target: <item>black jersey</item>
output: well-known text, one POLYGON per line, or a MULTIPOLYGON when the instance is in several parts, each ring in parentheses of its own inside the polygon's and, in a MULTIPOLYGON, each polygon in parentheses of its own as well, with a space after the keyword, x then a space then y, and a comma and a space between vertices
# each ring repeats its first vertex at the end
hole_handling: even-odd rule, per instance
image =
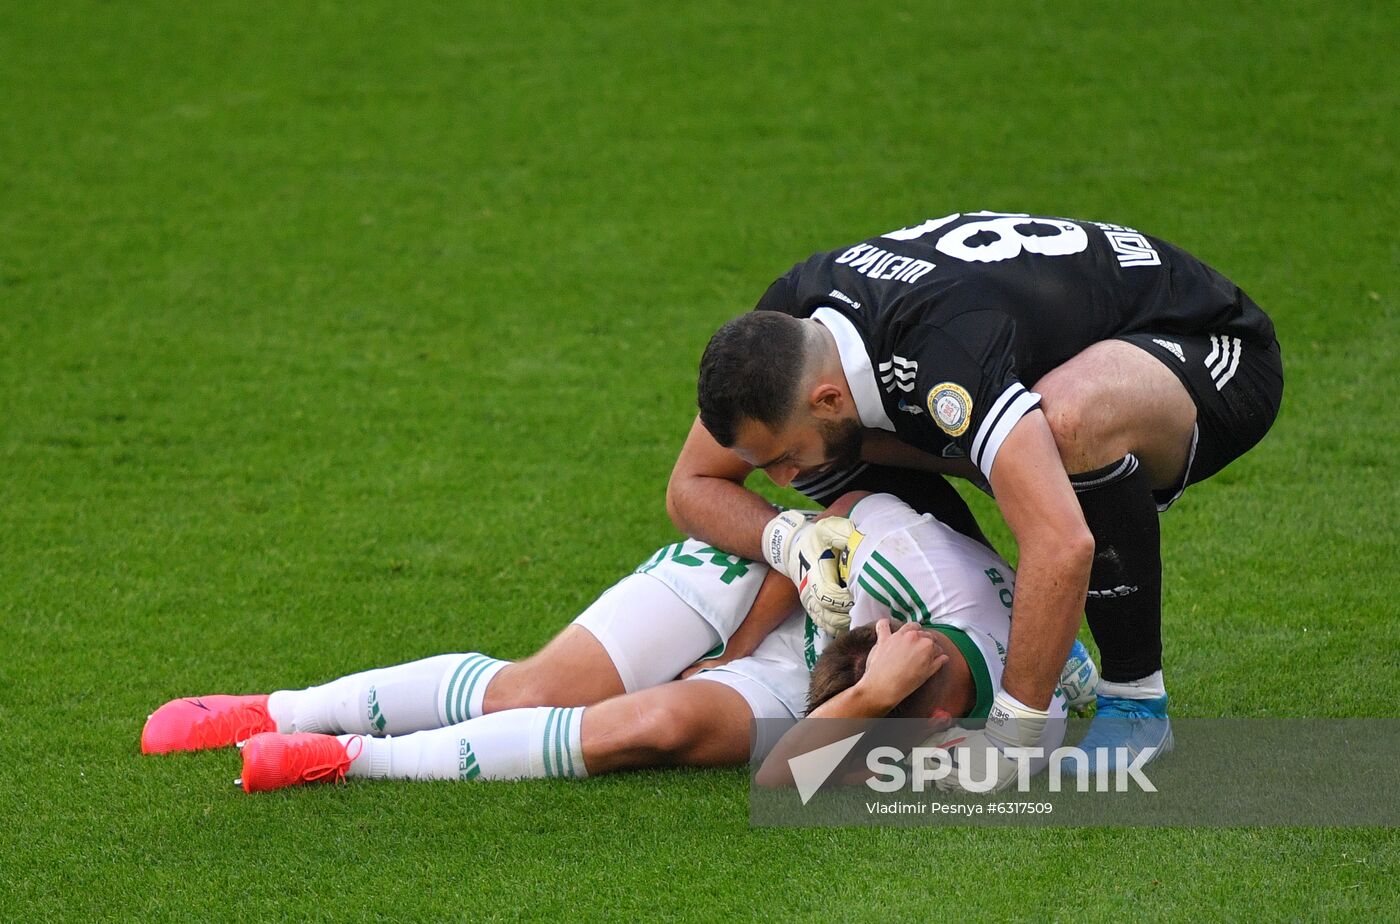
POLYGON ((1239 288, 1209 266, 1173 245, 1119 225, 1016 214, 978 212, 953 214, 808 258, 772 284, 756 308, 821 320, 834 335, 864 425, 895 431, 904 441, 939 455, 967 455, 989 477, 998 448, 1018 420, 1040 403, 1025 386, 1095 342, 1133 333, 1224 334, 1249 342, 1273 343, 1271 320, 1239 288))

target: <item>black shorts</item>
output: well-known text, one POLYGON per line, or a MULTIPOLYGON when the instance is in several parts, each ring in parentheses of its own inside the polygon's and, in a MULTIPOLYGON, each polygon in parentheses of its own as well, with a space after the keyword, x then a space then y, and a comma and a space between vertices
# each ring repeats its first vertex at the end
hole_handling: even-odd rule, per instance
POLYGON ((1273 424, 1282 403, 1283 375, 1280 349, 1276 340, 1269 342, 1246 341, 1224 334, 1182 335, 1175 334, 1139 333, 1114 338, 1133 344, 1159 359, 1185 385, 1197 408, 1196 427, 1187 467, 1177 485, 1155 492, 1160 510, 1165 510, 1190 485, 1211 477, 1260 441, 1273 424))

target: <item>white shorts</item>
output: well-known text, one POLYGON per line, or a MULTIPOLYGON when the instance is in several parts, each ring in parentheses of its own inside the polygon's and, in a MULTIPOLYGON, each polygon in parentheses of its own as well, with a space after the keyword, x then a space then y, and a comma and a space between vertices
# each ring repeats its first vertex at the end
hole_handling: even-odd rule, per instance
POLYGON ((805 714, 810 677, 805 658, 807 616, 799 609, 763 640, 752 654, 719 667, 699 672, 688 679, 718 682, 730 687, 743 696, 757 721, 757 740, 752 742, 751 759, 760 760, 766 757, 781 736, 805 714))
POLYGON ((626 691, 630 693, 674 680, 685 668, 706 657, 721 654, 725 641, 705 618, 666 585, 644 574, 631 574, 611 587, 573 621, 583 627, 601 643, 618 672, 626 691))
POLYGON ((721 655, 727 642, 746 617, 769 570, 764 565, 727 554, 692 538, 659 548, 632 573, 607 590, 574 621, 595 636, 607 652, 629 693, 674 680, 681 671, 702 659, 721 655))

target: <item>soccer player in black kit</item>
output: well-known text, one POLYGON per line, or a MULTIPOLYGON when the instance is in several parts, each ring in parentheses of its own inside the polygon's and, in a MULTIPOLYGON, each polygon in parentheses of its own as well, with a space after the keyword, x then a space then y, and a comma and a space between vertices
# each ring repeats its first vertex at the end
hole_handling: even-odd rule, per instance
MULTIPOLYGON (((701 359, 699 412, 668 485, 668 511, 681 530, 732 552, 773 562, 804 588, 803 602, 819 621, 840 629, 843 592, 830 569, 817 568, 806 522, 780 515, 742 483, 755 467, 821 502, 836 490, 889 490, 965 532, 981 537, 965 507, 937 473, 985 480, 1020 547, 1020 560, 1004 686, 988 720, 987 739, 1003 750, 1035 740, 1083 610, 1102 655, 1097 718, 1081 748, 1108 747, 1121 760, 1172 747, 1161 661, 1161 565, 1157 517, 1190 485, 1211 476, 1262 439, 1276 416, 1282 396, 1281 355, 1270 318, 1237 286, 1189 253, 1121 225, 980 211, 946 216, 808 258, 773 283, 754 310, 717 331, 701 359)), ((1002 756, 1002 784, 1014 777, 1014 763, 1002 756)), ((830 524, 819 541, 832 545, 830 524)))

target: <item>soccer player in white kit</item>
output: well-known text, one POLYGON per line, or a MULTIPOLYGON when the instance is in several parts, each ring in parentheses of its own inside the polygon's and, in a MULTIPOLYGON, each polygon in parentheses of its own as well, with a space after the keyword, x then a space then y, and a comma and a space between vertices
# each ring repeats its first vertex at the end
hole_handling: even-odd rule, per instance
MULTIPOLYGON (((304 690, 286 690, 259 697, 205 697, 172 701, 152 715, 142 736, 146 753, 225 746, 244 740, 242 785, 249 791, 348 777, 425 780, 575 777, 650 766, 732 764, 763 757, 806 711, 810 671, 827 639, 811 624, 786 578, 691 539, 661 549, 602 596, 538 654, 515 665, 479 654, 447 655, 360 673, 304 690), (759 719, 757 736, 750 741, 751 719, 759 719)), ((983 716, 995 690, 1007 641, 1013 572, 996 554, 886 494, 859 499, 850 516, 863 537, 850 562, 858 625, 888 616, 928 624, 952 639, 973 686, 971 717, 983 716)), ((1067 666, 1066 678, 1093 677, 1088 656, 1067 666)), ((855 499, 832 506, 839 513, 855 499)))

